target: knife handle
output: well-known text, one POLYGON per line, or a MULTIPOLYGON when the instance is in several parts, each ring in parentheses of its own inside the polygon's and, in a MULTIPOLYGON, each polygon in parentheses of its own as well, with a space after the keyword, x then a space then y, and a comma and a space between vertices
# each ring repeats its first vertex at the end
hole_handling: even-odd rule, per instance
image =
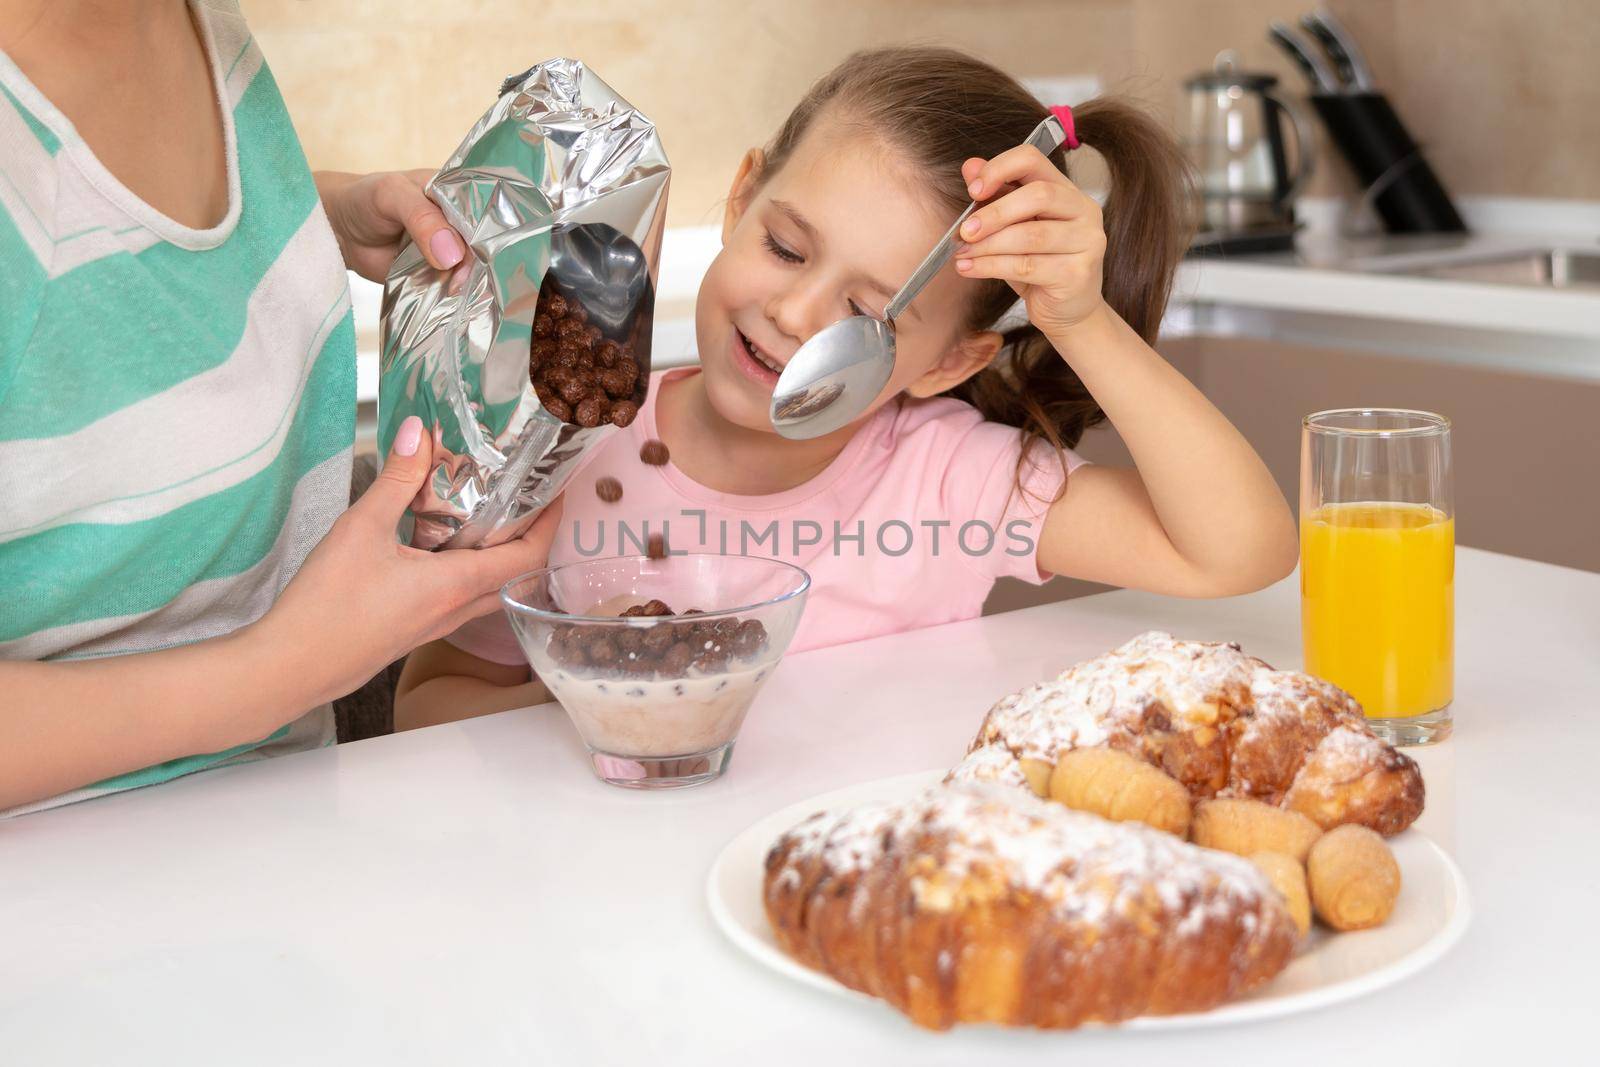
POLYGON ((1274 20, 1269 25, 1269 39, 1292 60, 1309 82, 1313 93, 1329 93, 1339 91, 1339 87, 1332 74, 1323 62, 1305 46, 1284 23, 1274 20))

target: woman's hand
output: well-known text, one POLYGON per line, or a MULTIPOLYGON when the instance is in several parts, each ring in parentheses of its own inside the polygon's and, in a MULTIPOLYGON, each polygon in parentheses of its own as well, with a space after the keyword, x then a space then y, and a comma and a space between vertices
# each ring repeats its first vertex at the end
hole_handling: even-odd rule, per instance
POLYGON ((415 242, 429 264, 438 269, 450 269, 462 261, 466 247, 435 204, 422 192, 432 173, 426 169, 358 175, 319 171, 314 178, 347 267, 369 280, 382 282, 407 237, 415 242))
POLYGON ((1020 146, 987 161, 978 158, 968 159, 961 170, 974 200, 984 204, 969 217, 959 233, 965 244, 956 250, 956 269, 964 278, 1005 279, 1026 302, 1030 322, 1054 341, 1102 308, 1102 267, 1106 244, 1100 206, 1073 183, 1043 154, 1032 146, 1020 146))
POLYGON ((385 467, 369 490, 337 521, 266 616, 255 625, 253 639, 269 643, 314 682, 318 703, 355 689, 382 668, 418 646, 445 635, 472 618, 497 610, 499 587, 517 575, 543 566, 560 519, 561 501, 548 507, 523 537, 491 548, 427 552, 397 543, 395 531, 399 521, 432 467, 432 441, 414 415, 401 424, 385 467))
POLYGON ((256 742, 310 709, 353 690, 405 652, 499 606, 495 592, 507 579, 543 565, 560 517, 559 501, 546 510, 523 538, 488 549, 427 553, 397 544, 394 527, 431 467, 431 448, 417 419, 402 425, 388 463, 374 485, 340 518, 264 617, 224 636, 150 652, 59 662, 0 661, 0 810, 157 763, 256 742))

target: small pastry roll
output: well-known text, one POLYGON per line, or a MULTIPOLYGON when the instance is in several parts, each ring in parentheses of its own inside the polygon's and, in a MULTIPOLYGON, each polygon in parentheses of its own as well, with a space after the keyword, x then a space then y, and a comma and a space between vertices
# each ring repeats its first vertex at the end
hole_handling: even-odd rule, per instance
POLYGON ((1028 757, 1023 757, 1019 761, 1022 772, 1031 790, 1041 798, 1049 796, 1049 783, 1054 767, 1046 761, 1028 757))
POLYGON ((1348 824, 1334 829, 1322 836, 1311 849, 1308 859, 1309 892, 1318 916, 1331 927, 1342 931, 1368 928, 1382 924, 1392 912, 1401 886, 1400 870, 1390 849, 1379 834, 1363 826, 1348 824))
POLYGON ((1096 814, 1114 821, 1137 821, 1181 837, 1186 837, 1190 821, 1191 807, 1188 792, 1179 782, 1155 767, 1123 752, 1103 747, 1071 749, 1060 756, 1049 781, 1049 796, 1067 807, 1096 814))
POLYGON ((1322 834, 1322 829, 1304 815, 1275 807, 1259 801, 1231 798, 1218 798, 1200 802, 1196 807, 1191 828, 1192 841, 1199 845, 1247 856, 1260 852, 1278 852, 1303 862, 1312 846, 1322 834))
POLYGON ((1305 937, 1309 931, 1311 923, 1311 907, 1305 871, 1300 862, 1285 854, 1273 852, 1259 852, 1248 857, 1268 878, 1283 897, 1300 936, 1305 937))

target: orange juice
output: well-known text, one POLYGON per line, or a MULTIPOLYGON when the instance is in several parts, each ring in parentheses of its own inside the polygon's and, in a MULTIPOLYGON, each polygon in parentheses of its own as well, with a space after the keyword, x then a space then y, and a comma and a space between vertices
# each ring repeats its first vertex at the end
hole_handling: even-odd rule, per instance
POLYGON ((1322 505, 1301 519, 1302 630, 1307 671, 1340 686, 1361 702, 1369 718, 1414 717, 1446 707, 1453 697, 1453 519, 1434 507, 1420 504, 1360 502, 1322 505))

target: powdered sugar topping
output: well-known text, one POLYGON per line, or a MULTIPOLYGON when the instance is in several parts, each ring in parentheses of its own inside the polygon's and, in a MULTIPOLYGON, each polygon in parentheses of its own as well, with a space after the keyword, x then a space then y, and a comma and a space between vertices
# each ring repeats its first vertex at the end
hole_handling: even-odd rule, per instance
POLYGON ((1147 631, 1111 652, 1070 667, 1059 675, 1057 680, 1102 693, 1093 700, 1103 713, 1143 705, 1157 699, 1182 716, 1196 716, 1208 722, 1217 694, 1246 688, 1252 672, 1264 663, 1243 653, 1237 644, 1180 640, 1162 631, 1147 631))
POLYGON ((1140 733, 1146 714, 1155 713, 1170 720, 1167 725, 1210 725, 1225 713, 1218 701, 1242 700, 1248 691, 1252 674, 1265 664, 1242 653, 1237 645, 1179 640, 1166 633, 1151 630, 1111 652, 1066 669, 1054 680, 1038 683, 1000 701, 989 711, 973 749, 1001 744, 1016 758, 1032 758, 1053 764, 1063 750, 1104 744, 1113 733, 1140 733))
MULTIPOLYGON (((1052 766, 1066 750, 1110 744, 1138 755, 1151 740, 1169 732, 1229 731, 1230 743, 1243 748, 1267 746, 1292 733, 1303 746, 1319 740, 1322 746, 1306 754, 1306 766, 1314 762, 1320 773, 1343 771, 1348 778, 1404 760, 1369 730, 1360 705, 1340 688, 1305 673, 1276 670, 1230 643, 1186 641, 1152 630, 1116 649, 1063 671, 1056 679, 1039 683, 1001 700, 989 711, 965 761, 952 772, 951 779, 1025 784, 1020 760, 1033 759, 1052 766)), ((1246 779, 1248 760, 1229 767, 1230 780, 1220 789, 1224 795, 1254 796, 1258 788, 1268 789, 1272 801, 1286 782, 1270 787, 1246 779)))
POLYGON ((1365 719, 1360 705, 1341 689, 1313 676, 1299 672, 1277 670, 1264 666, 1253 671, 1249 680, 1249 692, 1255 718, 1264 720, 1278 715, 1304 720, 1313 706, 1364 727, 1365 719))
POLYGON ((1391 747, 1368 730, 1364 723, 1352 725, 1341 725, 1326 734, 1308 759, 1307 763, 1314 763, 1334 781, 1350 781, 1371 769, 1386 766, 1392 754, 1391 747))
POLYGON ((1198 932, 1210 922, 1269 905, 1274 892, 1263 875, 1243 859, 1193 846, 1162 832, 1070 810, 1014 788, 979 781, 939 785, 903 802, 866 805, 841 813, 817 814, 785 836, 789 871, 818 858, 829 873, 861 872, 880 862, 888 851, 915 840, 918 855, 932 860, 932 867, 919 873, 918 904, 935 909, 947 907, 964 886, 994 878, 1051 902, 1063 918, 1094 923, 1110 915, 1127 916, 1156 909, 1180 917, 1180 931, 1198 932))
POLYGON ((946 780, 952 782, 989 782, 1024 788, 1030 788, 1019 761, 1006 749, 998 744, 977 749, 970 754, 949 773, 946 780))

